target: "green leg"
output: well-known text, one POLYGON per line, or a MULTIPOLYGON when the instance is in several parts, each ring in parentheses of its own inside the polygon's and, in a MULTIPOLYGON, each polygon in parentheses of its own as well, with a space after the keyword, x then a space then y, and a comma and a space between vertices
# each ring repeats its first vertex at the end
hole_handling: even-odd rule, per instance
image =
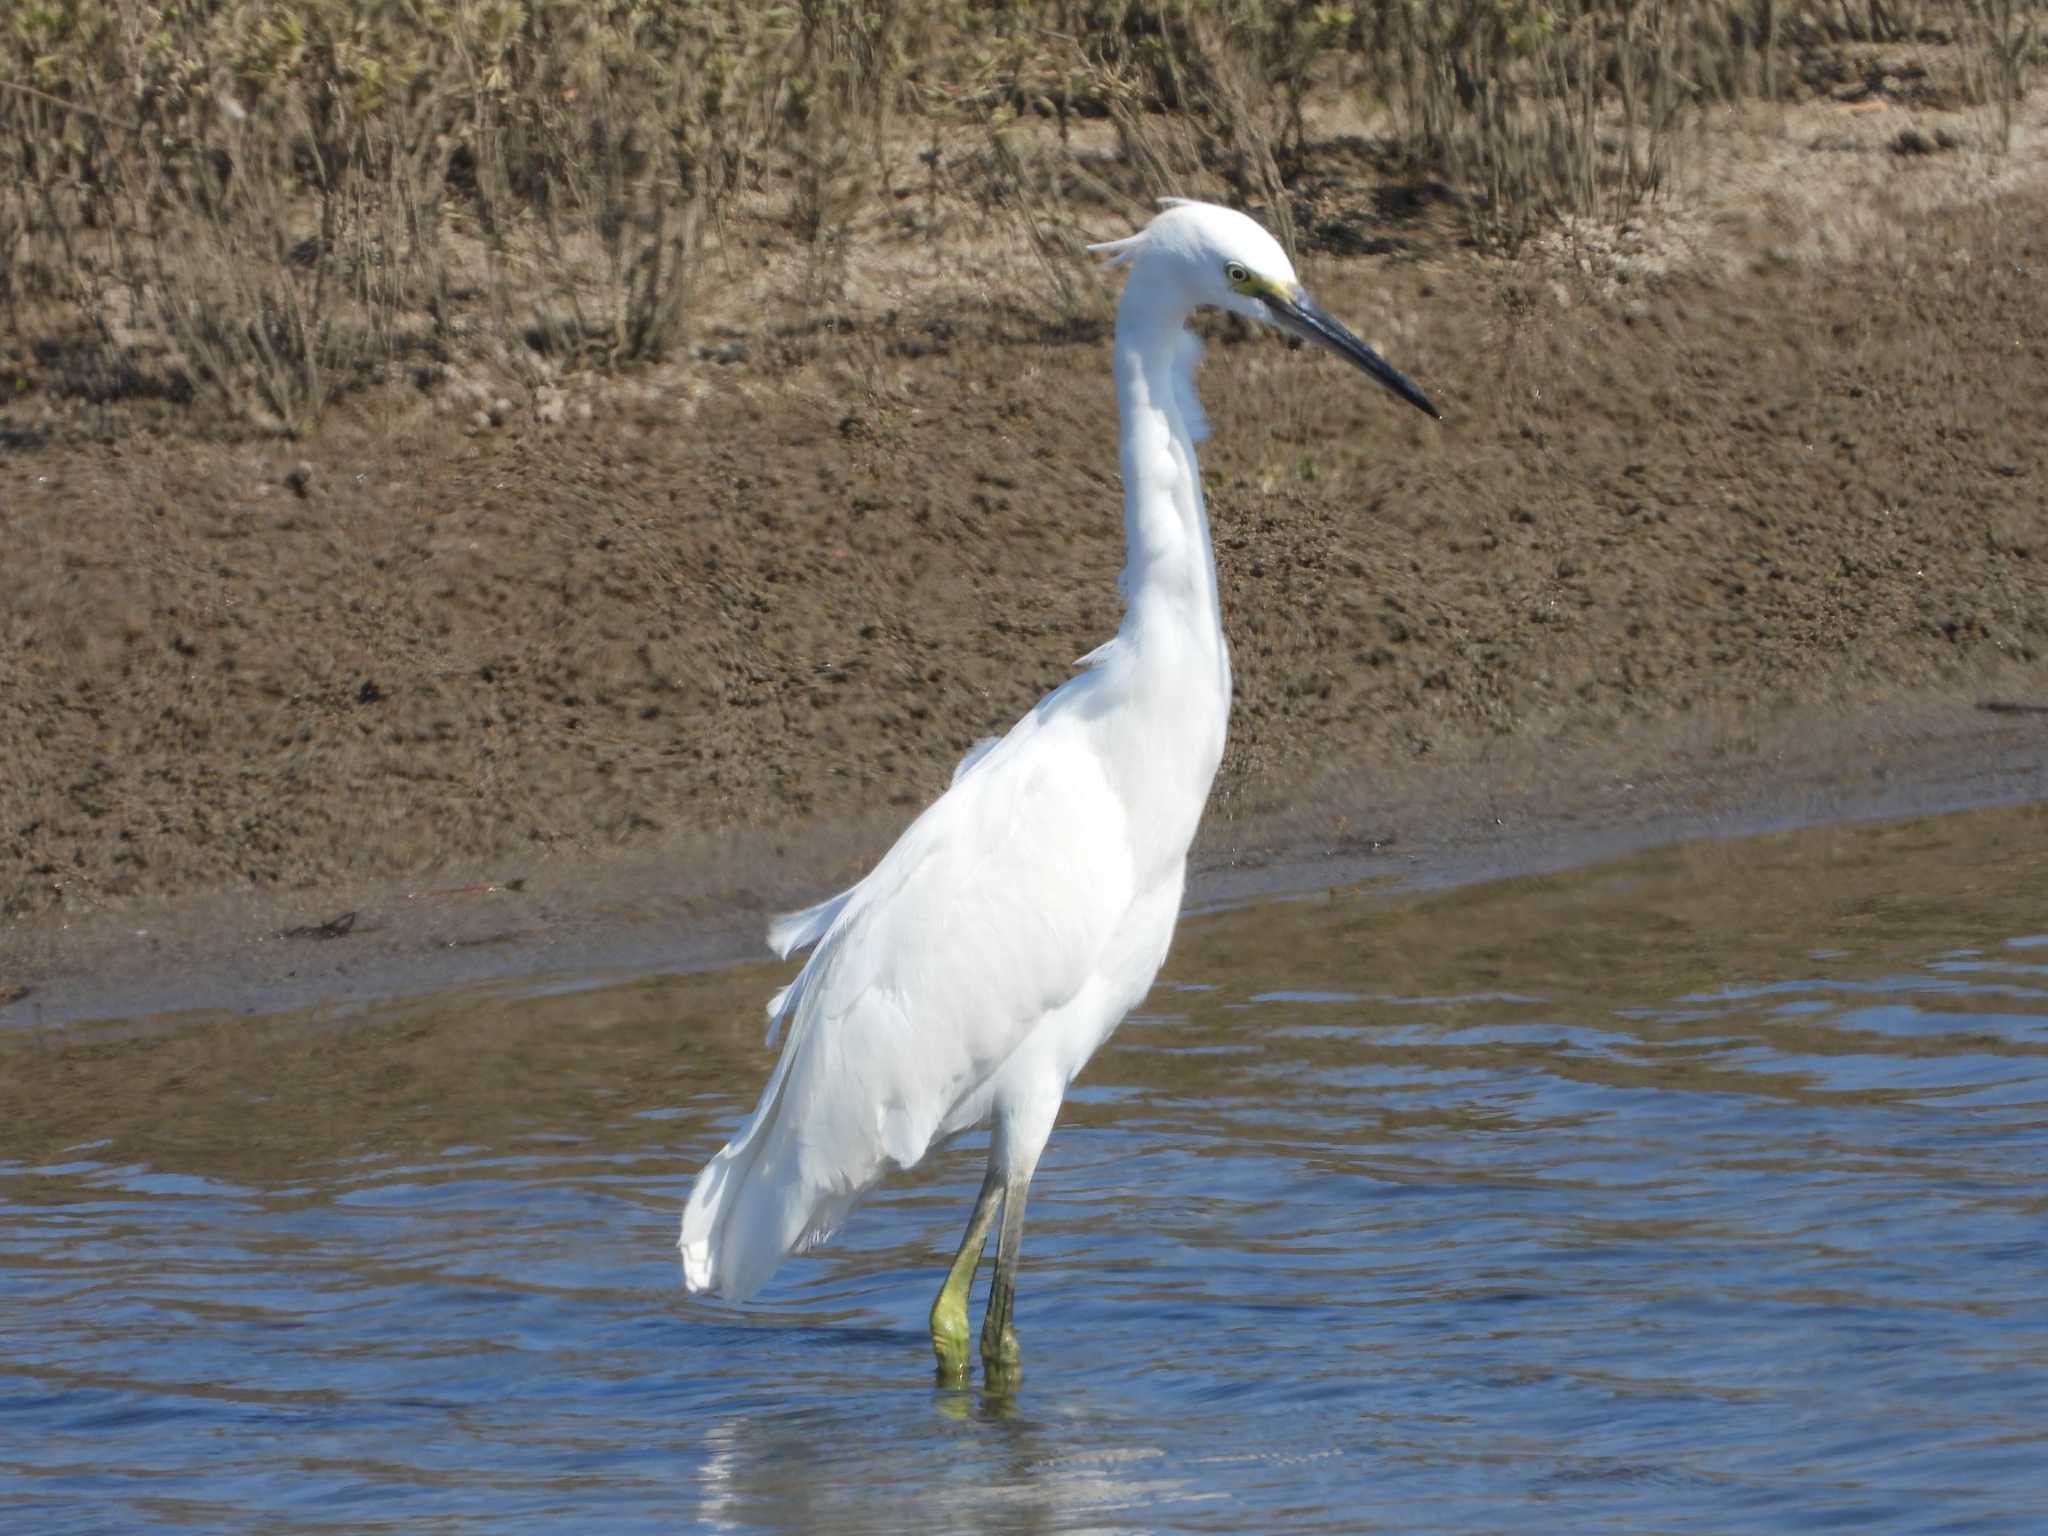
POLYGON ((1021 1356, 1013 1322, 1015 1276, 1021 1241, 1029 1176, 1014 1180, 1004 1191, 1001 1228, 998 1243, 996 1267, 980 1340, 986 1383, 991 1389, 1008 1390, 1014 1388, 1020 1372, 1021 1356))
POLYGON ((991 1165, 972 1210, 963 1239, 930 1314, 931 1335, 941 1385, 957 1385, 965 1381, 968 1372, 969 1302, 973 1281, 1002 1192, 1002 1182, 991 1165))

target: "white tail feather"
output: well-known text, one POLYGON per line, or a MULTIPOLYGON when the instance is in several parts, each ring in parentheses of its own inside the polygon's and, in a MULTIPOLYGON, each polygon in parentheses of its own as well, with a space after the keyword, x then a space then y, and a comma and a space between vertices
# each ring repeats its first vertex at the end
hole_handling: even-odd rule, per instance
POLYGON ((790 1095, 785 1090, 790 1061, 798 1053, 794 1046, 779 1065, 754 1119, 706 1166, 693 1187, 684 1212, 678 1241, 686 1289, 696 1294, 712 1293, 732 1301, 746 1301, 765 1284, 784 1258, 826 1241, 883 1169, 876 1165, 862 1182, 843 1181, 844 1175, 821 1180, 817 1169, 807 1166, 802 1138, 783 1122, 790 1095))
POLYGON ((783 1100, 782 1086, 789 1064, 785 1055, 754 1118, 700 1173, 684 1210, 679 1239, 686 1288, 693 1293, 715 1293, 729 1300, 743 1301, 756 1292, 801 1236, 801 1229, 784 1231, 794 1202, 781 1197, 786 1180, 756 1166, 776 1147, 775 1125, 783 1100))

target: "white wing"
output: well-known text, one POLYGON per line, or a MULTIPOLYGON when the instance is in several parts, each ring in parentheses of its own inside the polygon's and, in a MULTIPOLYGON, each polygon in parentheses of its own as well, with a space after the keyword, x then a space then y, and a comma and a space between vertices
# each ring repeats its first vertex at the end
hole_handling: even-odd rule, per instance
POLYGON ((826 1236, 860 1195, 889 1169, 912 1166, 1043 1018, 1074 998, 1094 975, 1105 944, 1136 893, 1124 807, 1103 774, 1081 703, 1090 674, 1071 681, 962 772, 858 886, 775 927, 777 940, 820 932, 819 948, 773 1008, 791 1024, 788 1042, 751 1121, 701 1175, 685 1212, 682 1243, 688 1285, 735 1297, 752 1294, 787 1252, 826 1236))

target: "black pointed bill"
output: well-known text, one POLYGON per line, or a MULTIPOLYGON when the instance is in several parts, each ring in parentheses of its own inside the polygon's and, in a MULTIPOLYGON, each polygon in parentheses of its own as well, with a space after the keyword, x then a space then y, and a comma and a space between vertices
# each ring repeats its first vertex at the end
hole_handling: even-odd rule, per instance
POLYGON ((1302 290, 1289 295, 1276 289, 1260 295, 1278 327, 1289 334, 1331 350, 1381 383, 1402 399, 1437 420, 1443 420, 1442 413, 1412 380, 1383 359, 1380 355, 1322 309, 1302 290))

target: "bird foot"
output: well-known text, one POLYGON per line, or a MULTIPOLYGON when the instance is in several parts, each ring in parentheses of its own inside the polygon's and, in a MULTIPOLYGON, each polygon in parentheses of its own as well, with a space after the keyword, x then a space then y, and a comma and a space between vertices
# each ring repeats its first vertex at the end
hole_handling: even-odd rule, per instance
POLYGON ((969 1369, 969 1329, 966 1308, 962 1306, 956 1310, 934 1307, 931 1317, 931 1339, 936 1359, 939 1385, 956 1386, 966 1383, 969 1369))
POLYGON ((964 1348, 957 1351, 950 1351, 945 1346, 935 1342, 936 1369, 935 1374, 935 1385, 947 1389, 959 1388, 967 1385, 970 1378, 968 1353, 964 1348))
POLYGON ((1014 1386, 1021 1373, 1021 1352, 1014 1328, 1005 1323, 998 1332, 984 1331, 981 1347, 985 1379, 990 1388, 1005 1389, 1014 1386))

